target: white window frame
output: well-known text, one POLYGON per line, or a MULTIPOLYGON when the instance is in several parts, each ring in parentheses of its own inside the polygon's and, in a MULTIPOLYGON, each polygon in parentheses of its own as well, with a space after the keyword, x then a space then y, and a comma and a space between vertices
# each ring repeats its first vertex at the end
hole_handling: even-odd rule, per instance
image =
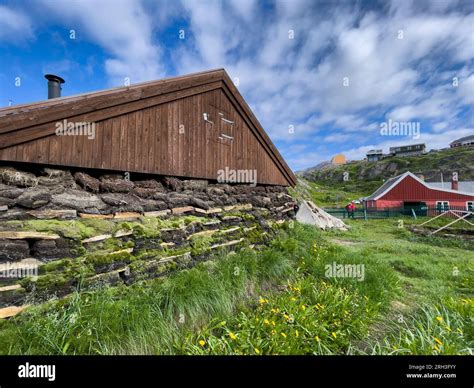
POLYGON ((466 201, 466 210, 469 211, 469 204, 471 204, 471 208, 474 209, 474 201, 466 201))
POLYGON ((446 211, 450 209, 450 206, 449 201, 436 201, 436 207, 438 210, 438 204, 441 204, 440 209, 442 211, 446 211), (447 207, 444 205, 447 204, 447 207))

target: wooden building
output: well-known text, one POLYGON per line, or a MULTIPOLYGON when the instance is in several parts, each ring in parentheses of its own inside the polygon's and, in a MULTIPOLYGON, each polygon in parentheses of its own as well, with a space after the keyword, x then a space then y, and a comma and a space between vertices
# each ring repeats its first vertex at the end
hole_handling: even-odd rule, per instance
POLYGON ((211 71, 74 96, 55 98, 41 102, 0 109, 0 161, 22 162, 90 169, 145 173, 191 178, 217 180, 219 171, 233 171, 256 170, 257 182, 261 184, 292 186, 296 184, 296 178, 224 70, 211 71))
POLYGON ((458 190, 458 182, 454 180, 451 184, 451 189, 433 187, 409 171, 388 180, 370 196, 366 198, 367 209, 412 208, 410 207, 424 206, 441 210, 446 210, 453 208, 472 211, 474 208, 474 192, 465 192, 458 190))

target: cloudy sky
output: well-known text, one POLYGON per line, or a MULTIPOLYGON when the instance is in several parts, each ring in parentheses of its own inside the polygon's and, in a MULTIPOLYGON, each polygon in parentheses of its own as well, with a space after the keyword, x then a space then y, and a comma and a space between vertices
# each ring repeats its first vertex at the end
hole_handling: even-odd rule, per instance
POLYGON ((278 1, 236 0, 219 1, 203 0, 160 1, 136 0, 0 0, 0 107, 46 99, 45 73, 55 73, 66 79, 62 95, 70 95, 122 85, 127 77, 132 83, 216 68, 225 68, 291 167, 296 170, 312 166, 342 152, 350 159, 362 158, 367 150, 405 144, 427 143, 428 148, 442 148, 456 138, 474 133, 474 0, 382 0, 282 0, 278 1), (381 135, 381 125, 392 122, 420 128, 419 138, 416 133, 381 135))

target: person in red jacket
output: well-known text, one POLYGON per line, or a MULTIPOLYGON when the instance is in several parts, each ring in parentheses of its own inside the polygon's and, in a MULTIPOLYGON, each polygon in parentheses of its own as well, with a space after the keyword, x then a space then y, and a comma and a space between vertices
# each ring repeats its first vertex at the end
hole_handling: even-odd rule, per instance
POLYGON ((352 202, 347 205, 346 207, 348 214, 348 218, 353 218, 354 220, 355 205, 353 200, 352 202))

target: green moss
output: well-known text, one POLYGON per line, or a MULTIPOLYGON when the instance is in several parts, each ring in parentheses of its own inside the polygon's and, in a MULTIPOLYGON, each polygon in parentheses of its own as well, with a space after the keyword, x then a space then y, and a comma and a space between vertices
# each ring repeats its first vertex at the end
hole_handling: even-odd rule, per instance
POLYGON ((64 274, 60 273, 48 274, 39 277, 35 283, 37 289, 42 290, 60 288, 66 285, 70 280, 64 274))
POLYGON ((23 225, 25 230, 31 230, 41 232, 46 232, 58 234, 64 237, 76 240, 80 240, 94 236, 103 233, 109 232, 114 228, 114 223, 111 221, 99 219, 81 219, 79 220, 33 220, 25 221, 23 225))
POLYGON ((129 252, 125 251, 110 252, 102 251, 98 251, 90 254, 86 257, 86 263, 91 263, 95 267, 111 264, 115 262, 125 262, 127 263, 133 261, 133 256, 129 252))

